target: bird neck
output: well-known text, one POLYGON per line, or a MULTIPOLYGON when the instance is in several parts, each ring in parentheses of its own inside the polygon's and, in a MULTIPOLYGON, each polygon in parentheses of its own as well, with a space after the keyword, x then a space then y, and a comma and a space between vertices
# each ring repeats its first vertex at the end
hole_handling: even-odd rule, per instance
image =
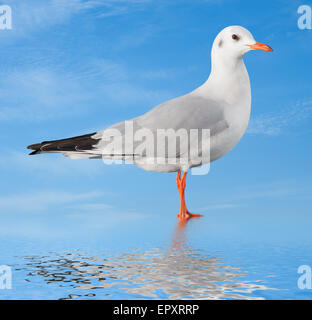
POLYGON ((223 54, 219 51, 216 51, 214 48, 211 53, 211 75, 209 76, 221 76, 226 74, 227 76, 230 72, 232 74, 240 70, 246 66, 244 66, 243 57, 241 56, 233 56, 229 53, 223 54))
POLYGON ((249 76, 242 58, 216 56, 212 51, 212 62, 210 75, 208 79, 197 91, 202 95, 208 95, 219 100, 223 100, 231 104, 236 103, 238 100, 243 101, 250 105, 251 99, 251 94, 249 76))

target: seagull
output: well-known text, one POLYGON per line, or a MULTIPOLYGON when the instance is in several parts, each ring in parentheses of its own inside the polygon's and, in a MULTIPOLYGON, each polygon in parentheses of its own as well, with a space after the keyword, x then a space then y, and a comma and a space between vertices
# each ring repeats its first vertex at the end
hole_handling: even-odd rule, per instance
POLYGON ((180 197, 180 210, 177 216, 182 221, 186 221, 191 218, 202 217, 198 214, 193 214, 188 211, 185 201, 186 178, 189 169, 215 161, 229 152, 240 141, 246 130, 249 122, 251 107, 251 92, 249 76, 243 60, 244 55, 251 50, 273 51, 271 47, 256 41, 248 30, 240 26, 229 26, 222 30, 215 38, 211 52, 211 71, 207 80, 199 87, 187 94, 165 102, 157 106, 141 116, 115 124, 101 131, 65 139, 44 142, 30 145, 26 148, 33 150, 30 155, 45 153, 63 153, 63 155, 73 159, 79 159, 83 158, 112 160, 132 163, 145 170, 157 172, 177 172, 176 182, 180 197), (180 136, 180 145, 172 144, 175 148, 169 149, 170 137, 166 140, 161 140, 158 132, 172 129, 175 133, 180 130, 186 130, 187 134, 180 136), (209 130, 209 135, 203 135, 204 130, 209 130), (208 151, 209 157, 203 157, 203 154, 208 151), (197 129, 197 136, 190 133, 197 129), (193 143, 195 136, 198 138, 197 143, 193 143), (159 149, 163 150, 160 157, 158 153, 159 149), (147 133, 144 141, 143 137, 145 130, 147 133), (111 137, 115 138, 112 144, 111 137), (152 144, 154 148, 150 151, 152 144))

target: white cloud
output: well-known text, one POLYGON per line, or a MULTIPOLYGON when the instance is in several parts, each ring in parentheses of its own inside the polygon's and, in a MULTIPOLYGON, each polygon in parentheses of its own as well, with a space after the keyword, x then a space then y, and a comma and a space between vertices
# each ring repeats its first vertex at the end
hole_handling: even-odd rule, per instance
POLYGON ((45 1, 39 0, 27 0, 29 1, 12 0, 10 4, 11 5, 14 17, 14 22, 13 32, 21 34, 27 34, 27 32, 40 30, 43 28, 50 27, 54 25, 66 23, 75 15, 88 12, 94 9, 93 16, 102 18, 126 14, 132 11, 141 10, 143 9, 145 5, 151 2, 151 0, 80 0, 49 0, 45 1))
POLYGON ((197 209, 196 212, 201 212, 206 211, 217 210, 230 209, 235 208, 240 206, 236 204, 223 203, 225 204, 220 203, 222 204, 213 204, 197 209))
POLYGON ((31 0, 26 2, 17 0, 18 1, 12 1, 13 21, 14 25, 13 30, 14 33, 22 34, 26 34, 30 31, 34 31, 57 24, 63 23, 69 19, 72 15, 84 9, 87 9, 87 7, 82 5, 84 3, 79 0, 69 0, 65 1, 61 0, 53 0, 47 1, 31 0))
POLYGON ((86 201, 94 200, 98 198, 103 196, 103 192, 99 192, 77 193, 70 193, 55 191, 50 192, 34 192, 22 194, 18 194, 2 196, 0 198, 0 212, 7 214, 9 212, 22 213, 33 212, 38 212, 42 213, 52 208, 63 208, 74 203, 83 203, 86 201))
POLYGON ((0 108, 0 121, 4 121, 16 119, 38 121, 43 119, 47 119, 57 117, 61 115, 74 115, 81 112, 80 105, 88 100, 89 96, 81 88, 78 82, 73 80, 68 74, 59 74, 47 68, 35 69, 31 70, 27 68, 23 70, 16 70, 8 73, 6 77, 0 80, 0 94, 2 98, 2 104, 0 108))
POLYGON ((110 208, 112 208, 112 206, 105 203, 82 203, 84 204, 72 205, 71 204, 70 209, 72 209, 80 211, 87 211, 96 212, 105 210, 105 211, 110 208))
POLYGON ((108 195, 103 192, 95 191, 79 193, 75 192, 49 191, 44 192, 35 190, 26 193, 1 195, 0 200, 0 231, 3 236, 7 235, 18 237, 22 236, 39 237, 42 239, 49 237, 56 238, 70 234, 77 234, 80 236, 83 232, 89 235, 93 232, 102 231, 105 229, 111 230, 112 226, 118 226, 120 222, 142 220, 147 216, 136 212, 121 210, 103 202, 103 198, 108 195))
POLYGON ((222 197, 217 196, 217 198, 220 198, 219 203, 213 203, 201 208, 194 210, 194 212, 205 212, 210 211, 231 209, 240 208, 253 203, 253 200, 261 199, 265 199, 267 200, 277 198, 283 198, 296 197, 304 195, 310 192, 305 189, 299 187, 290 181, 284 181, 280 182, 276 182, 264 184, 254 185, 249 186, 248 189, 244 188, 238 189, 236 186, 235 190, 228 190, 222 193, 222 197), (223 199, 225 199, 229 202, 222 203, 223 199))
POLYGON ((130 104, 134 105, 134 103, 138 105, 147 104, 147 106, 152 107, 173 97, 173 96, 169 91, 163 90, 156 90, 142 88, 141 86, 127 82, 122 82, 119 84, 109 84, 103 85, 102 90, 103 96, 108 99, 120 105, 124 105, 125 107, 130 104))
POLYGON ((97 16, 103 18, 121 15, 129 13, 132 11, 142 10, 144 9, 146 4, 148 4, 152 2, 151 0, 109 0, 101 3, 106 8, 97 16))
POLYGON ((91 60, 72 69, 76 71, 65 71, 66 66, 33 66, 21 67, 8 71, 0 80, 0 93, 2 101, 0 108, 0 121, 10 121, 15 120, 36 122, 56 118, 70 116, 71 119, 98 107, 113 107, 121 105, 126 107, 131 104, 143 104, 153 106, 173 96, 167 90, 156 90, 146 89, 132 80, 136 76, 120 64, 104 59, 89 59, 91 60))
POLYGON ((70 176, 79 174, 79 176, 83 175, 92 176, 99 174, 104 171, 107 166, 101 161, 93 160, 92 164, 89 159, 73 161, 73 160, 64 157, 60 154, 53 155, 49 154, 44 155, 30 156, 28 154, 31 150, 25 150, 25 152, 9 151, 5 151, 0 158, 0 164, 1 168, 14 168, 14 172, 20 172, 33 174, 34 173, 38 176, 42 177, 57 176, 70 176))
POLYGON ((238 199, 252 199, 267 198, 284 197, 294 195, 300 192, 297 188, 286 187, 283 185, 277 184, 273 184, 271 185, 263 186, 251 187, 247 190, 246 190, 236 197, 238 199))
POLYGON ((36 214, 50 213, 57 214, 62 214, 67 217, 82 218, 91 218, 96 219, 100 217, 104 214, 111 217, 113 212, 116 220, 125 219, 141 218, 145 216, 135 212, 125 212, 107 203, 102 202, 104 197, 111 197, 111 193, 108 193, 100 191, 93 191, 81 193, 74 192, 52 191, 46 191, 44 192, 36 190, 36 191, 19 194, 10 194, 0 197, 0 212, 6 215, 10 213, 17 214, 29 213, 36 214))
POLYGON ((307 100, 307 101, 299 103, 292 107, 283 109, 278 112, 273 112, 257 116, 251 119, 250 124, 247 130, 247 133, 252 134, 262 134, 266 135, 277 136, 285 133, 293 128, 298 126, 299 124, 312 117, 312 100, 307 100))
MULTIPOLYGON (((14 19, 13 33, 21 35, 22 34, 26 35, 30 31, 39 31, 44 28, 69 22, 72 17, 79 14, 91 14, 93 18, 108 18, 132 13, 138 11, 146 10, 150 5, 154 6, 165 6, 175 4, 175 1, 163 0, 154 1, 150 0, 44 0, 30 0, 26 1, 16 0, 11 0, 9 4, 12 8, 14 19)), ((198 1, 213 3, 216 0, 211 0, 207 1, 203 0, 198 1)), ((191 2, 190 0, 186 0, 185 2, 191 2)))
POLYGON ((141 73, 141 77, 144 79, 150 80, 157 79, 166 79, 171 78, 176 75, 177 71, 178 72, 177 70, 159 69, 157 70, 149 70, 141 73))

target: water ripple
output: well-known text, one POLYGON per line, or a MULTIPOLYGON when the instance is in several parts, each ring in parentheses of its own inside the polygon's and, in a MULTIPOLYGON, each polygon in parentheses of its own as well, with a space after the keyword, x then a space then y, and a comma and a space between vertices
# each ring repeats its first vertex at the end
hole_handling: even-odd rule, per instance
POLYGON ((100 296, 110 296, 112 291, 122 292, 138 299, 261 299, 258 294, 252 295, 257 290, 264 290, 269 289, 259 281, 244 281, 240 279, 247 272, 226 264, 219 258, 205 254, 199 250, 194 249, 176 242, 171 248, 156 248, 146 251, 136 250, 117 255, 89 256, 82 252, 46 255, 42 256, 37 255, 24 257, 26 261, 24 269, 28 271, 26 280, 30 283, 41 276, 47 285, 53 284, 62 287, 72 288, 73 292, 66 297, 59 298, 71 299, 80 298, 81 294, 74 293, 79 289, 86 292, 83 296, 93 297, 100 296))

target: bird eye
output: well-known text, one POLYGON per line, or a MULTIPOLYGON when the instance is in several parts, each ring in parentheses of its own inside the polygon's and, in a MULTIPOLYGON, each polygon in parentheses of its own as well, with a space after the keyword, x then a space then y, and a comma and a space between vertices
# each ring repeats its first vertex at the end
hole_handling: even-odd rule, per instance
POLYGON ((240 39, 238 35, 234 34, 232 35, 232 39, 238 41, 240 39))

